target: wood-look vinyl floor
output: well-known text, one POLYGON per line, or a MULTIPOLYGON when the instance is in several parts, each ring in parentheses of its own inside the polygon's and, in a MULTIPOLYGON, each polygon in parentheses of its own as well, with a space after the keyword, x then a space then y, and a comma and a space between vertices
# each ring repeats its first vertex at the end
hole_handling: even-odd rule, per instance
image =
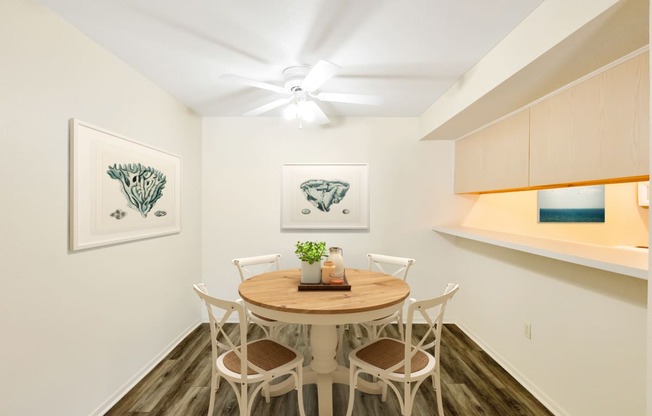
MULTIPOLYGON (((442 390, 445 416, 553 416, 550 412, 455 325, 448 324, 443 327, 441 366, 442 390)), ((208 410, 211 369, 210 364, 211 349, 208 324, 201 324, 110 410, 105 416, 205 416, 208 410)), ((401 415, 397 400, 390 389, 386 403, 381 402, 380 396, 356 392, 354 416, 369 416, 401 415)), ((252 415, 259 416, 298 416, 297 392, 293 391, 283 396, 272 398, 269 404, 260 396, 256 398, 252 415)), ((429 379, 419 387, 412 415, 437 415, 435 393, 429 379)), ((214 416, 239 415, 238 405, 229 383, 222 381, 217 394, 214 416)), ((366 335, 363 329, 356 325, 350 325, 344 336, 344 348, 337 360, 348 364, 348 352, 362 343, 366 335)), ((334 415, 345 415, 348 398, 348 386, 337 384, 333 388, 334 415)), ((282 341, 304 351, 306 363, 310 360, 298 326, 289 326, 284 332, 282 341)), ((318 415, 316 386, 309 385, 303 387, 305 409, 308 416, 318 415)), ((257 326, 251 325, 248 336, 252 339, 262 336, 262 332, 257 326)), ((398 336, 397 326, 386 329, 388 336, 398 336)), ((415 325, 416 330, 425 329, 425 325, 415 325)))

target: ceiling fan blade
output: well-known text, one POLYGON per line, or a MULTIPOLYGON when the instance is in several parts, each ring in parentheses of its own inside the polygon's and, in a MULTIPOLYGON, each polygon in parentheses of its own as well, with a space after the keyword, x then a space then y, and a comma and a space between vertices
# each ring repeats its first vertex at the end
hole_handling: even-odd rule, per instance
POLYGON ((279 99, 269 103, 243 114, 245 116, 254 116, 265 113, 290 102, 294 98, 292 97, 285 98, 279 99))
POLYGON ((290 93, 283 88, 275 85, 254 80, 236 75, 230 74, 225 74, 220 76, 220 80, 221 79, 246 85, 254 87, 268 90, 279 93, 288 94, 290 93))
POLYGON ((329 123, 330 121, 329 119, 319 106, 318 106, 316 102, 312 101, 307 101, 303 104, 307 111, 311 112, 313 116, 313 120, 314 124, 321 125, 329 123))
POLYGON ((304 91, 311 92, 317 90, 322 85, 336 74, 341 68, 337 65, 328 61, 320 60, 310 71, 302 82, 301 87, 304 91))
POLYGON ((348 103, 368 105, 379 105, 383 103, 384 99, 382 96, 374 95, 348 94, 344 93, 325 93, 324 92, 317 94, 317 98, 322 101, 348 103))

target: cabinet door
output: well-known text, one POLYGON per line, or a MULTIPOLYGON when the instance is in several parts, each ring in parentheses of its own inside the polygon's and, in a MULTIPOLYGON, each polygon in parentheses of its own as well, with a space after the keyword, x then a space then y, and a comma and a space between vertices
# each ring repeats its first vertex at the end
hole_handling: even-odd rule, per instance
POLYGON ((529 120, 529 110, 525 110, 457 141, 455 147, 455 179, 454 192, 459 193, 484 192, 524 188, 528 186, 529 120))
POLYGON ((576 183, 596 181, 620 180, 648 175, 649 171, 648 153, 649 139, 649 71, 648 54, 645 53, 583 81, 533 106, 530 110, 530 186, 576 183))

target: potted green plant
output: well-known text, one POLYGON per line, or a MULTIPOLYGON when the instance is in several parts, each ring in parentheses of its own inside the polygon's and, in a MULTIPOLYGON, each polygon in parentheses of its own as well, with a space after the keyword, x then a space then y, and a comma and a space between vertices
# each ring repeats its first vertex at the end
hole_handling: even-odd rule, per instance
POLYGON ((322 241, 308 241, 302 242, 298 241, 295 245, 295 253, 302 263, 301 272, 301 283, 321 283, 321 259, 326 257, 326 243, 322 241))

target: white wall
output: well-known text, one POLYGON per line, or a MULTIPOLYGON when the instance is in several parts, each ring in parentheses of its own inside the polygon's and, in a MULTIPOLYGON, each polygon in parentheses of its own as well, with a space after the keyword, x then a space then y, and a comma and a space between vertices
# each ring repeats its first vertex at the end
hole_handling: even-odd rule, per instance
POLYGON ((335 119, 331 127, 298 129, 296 124, 279 118, 260 117, 256 118, 204 118, 203 123, 203 258, 203 273, 208 289, 227 297, 237 296, 238 277, 235 267, 230 262, 231 258, 277 252, 282 253, 281 268, 299 268, 299 262, 293 251, 297 240, 322 239, 330 246, 343 247, 346 267, 366 267, 366 253, 374 252, 413 257, 418 261, 411 270, 409 279, 413 296, 422 297, 439 293, 451 279, 451 264, 448 260, 449 244, 435 239, 430 228, 435 222, 447 222, 454 215, 455 207, 451 193, 453 142, 420 142, 416 140, 417 122, 416 118, 359 118, 335 119), (348 163, 369 163, 370 197, 370 228, 369 232, 351 231, 280 231, 280 216, 281 166, 285 163, 348 163))
POLYGON ((497 359, 559 416, 590 415, 594 416, 621 415, 636 416, 645 414, 646 389, 645 382, 647 281, 462 239, 438 237, 449 241, 457 247, 452 260, 458 267, 458 279, 461 285, 457 306, 457 323, 497 359), (524 335, 525 322, 532 323, 532 339, 528 340, 524 335))
MULTIPOLYGON (((561 414, 571 415, 582 414, 601 415, 613 414, 644 415, 646 394, 644 364, 646 357, 646 281, 467 241, 460 239, 457 243, 461 280, 474 289, 462 299, 460 324, 521 375, 521 381, 539 391, 543 399, 561 414), (525 322, 532 323, 533 337, 530 342, 523 335, 525 322), (604 379, 620 380, 618 383, 604 383, 604 379), (510 288, 503 293, 497 288, 510 288)), ((467 226, 605 245, 648 245, 648 209, 637 206, 637 183, 605 184, 605 223, 546 224, 537 222, 537 190, 463 197, 476 201, 462 223, 467 226)))
POLYGON ((3 191, 0 221, 0 352, 0 414, 4 416, 78 415, 101 414, 147 367, 200 320, 200 306, 190 284, 200 279, 200 178, 201 119, 156 86, 32 0, 3 0, 0 4, 0 187, 3 191), (72 116, 182 157, 182 233, 79 252, 68 252, 68 121, 72 116))

